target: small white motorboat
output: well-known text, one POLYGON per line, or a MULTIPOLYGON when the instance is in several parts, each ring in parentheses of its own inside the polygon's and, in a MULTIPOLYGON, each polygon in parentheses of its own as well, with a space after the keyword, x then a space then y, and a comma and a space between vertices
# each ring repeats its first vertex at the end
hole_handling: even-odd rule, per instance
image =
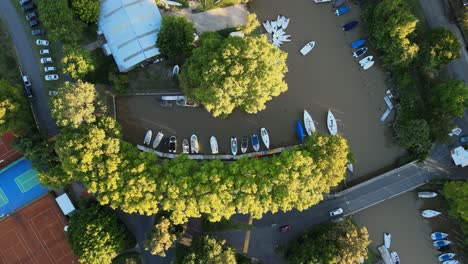
POLYGON ((286 29, 288 27, 290 20, 290 18, 287 18, 283 16, 282 25, 281 27, 284 29, 286 29))
POLYGON ((212 154, 217 154, 219 153, 217 140, 213 135, 210 139, 210 143, 212 154))
POLYGON ((273 33, 273 38, 277 38, 281 36, 285 35, 286 32, 282 29, 279 30, 273 33))
POLYGON ((374 65, 375 62, 374 61, 370 61, 368 62, 363 66, 361 67, 365 70, 366 70, 370 68, 374 65))
POLYGON ((182 6, 182 4, 174 1, 168 0, 163 0, 162 2, 166 4, 166 5, 173 6, 180 6, 178 7, 182 6))
POLYGON ((307 110, 304 110, 303 116, 305 128, 306 129, 306 133, 310 136, 315 132, 316 132, 316 128, 313 120, 311 116, 308 112, 307 110))
POLYGON ((461 263, 457 260, 448 260, 446 261, 445 261, 441 264, 459 264, 461 263))
POLYGON ((433 198, 437 196, 437 193, 433 192, 418 192, 418 197, 421 198, 433 198))
POLYGON ((357 50, 353 52, 353 57, 357 58, 361 56, 367 52, 368 51, 368 47, 362 47, 357 50))
POLYGON ((152 137, 152 130, 148 130, 145 135, 144 140, 144 142, 142 142, 146 145, 149 145, 151 141, 152 137))
POLYGON ((278 29, 278 25, 277 21, 271 21, 270 23, 272 30, 273 33, 277 31, 278 29))
POLYGON ((348 170, 352 173, 354 172, 354 168, 352 163, 347 163, 347 165, 346 165, 348 170))
POLYGON ((391 257, 394 264, 400 264, 400 260, 398 255, 397 252, 393 251, 390 254, 391 257))
POLYGON ((264 28, 265 29, 267 33, 272 33, 273 31, 273 29, 270 23, 271 22, 267 20, 262 23, 264 28))
POLYGON ((439 240, 444 239, 449 236, 448 235, 447 233, 439 232, 435 232, 431 234, 431 239, 434 240, 439 240))
POLYGON ((282 42, 276 38, 273 38, 272 41, 273 45, 277 47, 279 47, 284 43, 282 42))
POLYGON ((241 151, 242 153, 246 153, 248 149, 248 137, 243 136, 245 137, 242 138, 241 145, 241 151))
POLYGON ((264 144, 267 149, 271 148, 270 147, 270 142, 269 135, 266 129, 267 128, 261 128, 261 137, 264 144))
POLYGON ((311 41, 309 42, 301 48, 300 53, 301 51, 301 54, 305 56, 306 55, 315 47, 315 41, 311 41))
POLYGON ((278 37, 278 41, 279 40, 283 42, 290 42, 291 40, 291 36, 289 35, 282 35, 278 37))
POLYGON ((441 212, 429 209, 428 210, 424 210, 422 213, 422 216, 425 218, 431 218, 435 217, 442 214, 441 213, 441 212))
POLYGON ((327 119, 327 123, 328 129, 331 135, 336 135, 338 131, 337 124, 336 120, 333 114, 330 110, 328 110, 327 119))
POLYGON ((361 67, 364 67, 364 65, 373 60, 373 56, 371 55, 372 56, 368 56, 360 60, 359 63, 361 67))
POLYGON ((438 256, 438 260, 442 262, 445 261, 453 259, 456 255, 455 253, 445 253, 443 254, 442 254, 438 256))
POLYGON ((175 65, 173 68, 172 75, 172 77, 174 77, 179 74, 180 70, 180 69, 179 65, 175 65))
POLYGON ((196 135, 194 133, 191 137, 191 153, 197 153, 199 152, 199 148, 198 139, 196 135))
POLYGON ((156 136, 153 142, 153 148, 156 149, 159 145, 164 135, 163 132, 159 131, 156 136))
POLYGON ((251 136, 251 140, 253 148, 255 152, 259 151, 260 147, 260 145, 258 137, 256 134, 252 134, 251 136))
POLYGON ((190 151, 189 141, 187 139, 183 139, 182 144, 182 152, 186 154, 188 154, 190 151))
POLYGON ((233 136, 231 138, 231 151, 233 155, 236 155, 237 153, 237 138, 233 136))
POLYGON ((385 232, 384 235, 384 244, 387 249, 389 249, 391 244, 391 234, 387 232, 385 232))

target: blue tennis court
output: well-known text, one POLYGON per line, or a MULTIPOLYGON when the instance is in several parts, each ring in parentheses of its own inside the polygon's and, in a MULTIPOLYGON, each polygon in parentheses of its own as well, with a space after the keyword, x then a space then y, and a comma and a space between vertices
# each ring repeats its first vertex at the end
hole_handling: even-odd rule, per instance
POLYGON ((37 177, 37 172, 31 168, 32 165, 30 161, 24 159, 20 159, 7 167, 0 171, 0 216, 11 213, 46 193, 48 189, 41 186, 37 177))

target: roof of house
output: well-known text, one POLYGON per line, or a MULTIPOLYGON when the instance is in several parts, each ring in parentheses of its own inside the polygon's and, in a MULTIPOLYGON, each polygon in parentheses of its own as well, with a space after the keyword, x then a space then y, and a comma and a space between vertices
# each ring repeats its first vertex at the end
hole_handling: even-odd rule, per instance
POLYGON ((468 165, 468 151, 466 151, 463 147, 459 146, 451 151, 451 156, 455 164, 464 167, 468 165))
POLYGON ((161 15, 154 0, 103 0, 101 3, 101 9, 98 23, 100 31, 104 34, 115 61, 120 71, 126 71, 143 61, 159 54, 159 50, 155 45, 161 25, 161 15))

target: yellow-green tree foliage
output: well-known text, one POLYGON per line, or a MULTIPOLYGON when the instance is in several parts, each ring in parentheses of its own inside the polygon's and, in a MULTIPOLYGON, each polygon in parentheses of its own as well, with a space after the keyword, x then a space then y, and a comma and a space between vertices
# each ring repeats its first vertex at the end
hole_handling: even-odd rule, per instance
POLYGON ((4 80, 0 80, 0 134, 1 134, 9 130, 13 132, 18 135, 24 134, 26 132, 33 126, 33 122, 29 103, 24 94, 24 89, 17 85, 11 85, 8 81, 4 80))
POLYGON ((200 236, 195 238, 191 246, 187 255, 185 255, 181 262, 183 264, 197 264, 201 263, 208 264, 236 264, 235 252, 232 248, 227 246, 225 241, 217 239, 213 237, 205 236, 200 236))
POLYGON ((202 103, 213 116, 227 116, 237 107, 249 113, 256 113, 266 108, 265 103, 287 90, 287 85, 283 80, 287 69, 286 62, 287 54, 271 45, 264 36, 249 36, 242 38, 234 37, 222 38, 218 33, 203 33, 197 43, 197 47, 193 50, 192 55, 187 61, 180 77, 182 86, 186 93, 198 102, 202 103))
POLYGON ((90 54, 88 50, 73 45, 69 46, 64 46, 64 55, 62 59, 62 62, 64 66, 63 70, 65 74, 69 74, 73 79, 78 80, 83 78, 90 72, 94 70, 94 66, 93 61, 90 54))
POLYGON ((260 25, 260 24, 255 13, 252 13, 247 16, 247 20, 245 24, 241 27, 238 28, 238 30, 242 30, 243 31, 245 35, 249 35, 257 29, 260 25))
POLYGON ((448 201, 450 206, 450 213, 453 217, 460 218, 461 222, 461 226, 464 233, 468 234, 468 181, 453 181, 445 184, 443 189, 444 195, 448 201))
POLYGON ((145 249, 150 251, 154 255, 159 255, 165 258, 166 254, 165 252, 171 248, 177 240, 177 236, 170 220, 164 217, 162 217, 159 223, 155 225, 153 230, 149 237, 145 240, 145 249))
POLYGON ((66 82, 62 87, 58 88, 58 95, 53 97, 51 111, 58 125, 62 127, 66 127, 77 128, 83 124, 92 124, 96 119, 96 101, 97 93, 93 84, 79 81, 75 83, 66 82))

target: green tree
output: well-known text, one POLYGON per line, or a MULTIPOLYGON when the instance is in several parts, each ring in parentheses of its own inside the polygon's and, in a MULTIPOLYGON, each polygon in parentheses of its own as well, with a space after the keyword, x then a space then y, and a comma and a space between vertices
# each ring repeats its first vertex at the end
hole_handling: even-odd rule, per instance
POLYGON ((468 108, 468 87, 463 81, 455 80, 449 80, 449 81, 435 85, 432 89, 432 104, 434 109, 440 114, 444 115, 448 115, 451 117, 459 117, 463 116, 465 108, 468 108))
POLYGON ((165 258, 166 254, 166 251, 173 247, 178 238, 175 228, 172 224, 170 220, 162 217, 159 222, 159 223, 155 225, 152 232, 148 237, 145 242, 145 249, 150 250, 151 254, 155 255, 159 255, 165 258))
POLYGON ((100 1, 98 0, 71 0, 71 4, 73 8, 83 22, 88 23, 88 24, 97 22, 99 17, 100 7, 100 1))
POLYGON ((129 239, 126 228, 111 211, 98 205, 91 205, 90 207, 81 210, 71 216, 69 227, 67 234, 68 242, 72 250, 79 258, 80 262, 91 264, 100 264, 111 263, 113 258, 122 250, 125 248, 125 241, 129 239))
POLYGON ((443 65, 447 64, 451 61, 456 59, 460 57, 460 53, 461 45, 457 38, 450 30, 443 28, 437 28, 429 31, 426 35, 423 41, 420 53, 421 60, 421 64, 424 68, 426 70, 436 69, 443 65))
POLYGON ((94 65, 89 51, 80 47, 70 46, 64 46, 64 57, 62 58, 62 62, 64 65, 63 69, 64 73, 69 74, 73 79, 78 80, 84 77, 90 72, 94 70, 94 65))
POLYGON ((413 15, 407 2, 403 0, 383 0, 375 4, 371 4, 364 12, 363 17, 369 34, 369 38, 373 45, 384 52, 382 60, 386 65, 393 67, 406 67, 416 56, 419 49, 418 45, 414 43, 410 39, 415 30, 418 21, 413 15))
POLYGON ((53 97, 51 111, 58 125, 64 127, 77 128, 84 123, 93 123, 96 119, 96 103, 97 93, 93 84, 78 81, 77 83, 66 82, 62 87, 58 88, 58 94, 53 97))
POLYGON ((189 250, 189 253, 182 259, 181 264, 196 264, 200 263, 209 264, 236 264, 235 251, 230 247, 226 246, 226 242, 224 240, 220 240, 213 237, 205 236, 199 236, 194 239, 192 245, 189 250))
POLYGON ((164 16, 161 23, 161 28, 158 34, 156 45, 160 50, 164 54, 171 58, 175 58, 178 56, 182 55, 186 57, 190 56, 192 49, 192 44, 194 40, 194 36, 195 30, 193 23, 189 22, 185 17, 173 16, 164 16))
POLYGON ((265 109, 265 103, 287 90, 287 85, 284 81, 284 75, 287 71, 286 60, 287 54, 272 46, 264 36, 255 37, 249 36, 242 38, 229 38, 223 39, 216 33, 203 33, 199 39, 197 48, 193 49, 193 55, 187 60, 185 69, 180 77, 183 89, 189 96, 203 104, 207 110, 215 116, 228 115, 237 107, 252 114, 265 109))
POLYGON ((452 181, 445 184, 443 190, 444 195, 448 201, 450 206, 450 210, 449 212, 451 216, 461 219, 461 226, 464 233, 468 234, 468 181, 452 181))
POLYGON ((247 20, 246 23, 241 27, 237 29, 243 31, 245 35, 249 35, 257 29, 260 25, 260 24, 255 13, 251 13, 247 16, 247 20))
POLYGON ((316 263, 339 264, 351 264, 358 263, 361 256, 365 258, 367 255, 367 247, 370 243, 368 233, 365 227, 360 229, 349 220, 345 220, 335 224, 323 224, 317 227, 310 232, 304 234, 296 241, 289 246, 287 253, 287 258, 289 263, 316 263))
POLYGON ((59 161, 52 144, 51 144, 46 140, 38 133, 31 133, 25 136, 16 138, 13 144, 14 148, 22 154, 24 158, 31 161, 33 166, 36 170, 43 171, 49 168, 54 166, 59 165, 59 161))
POLYGON ((21 135, 27 132, 34 125, 31 114, 30 109, 29 103, 24 94, 24 89, 18 85, 11 85, 8 81, 4 80, 0 80, 0 95, 1 93, 0 102, 0 135, 9 130, 18 135, 21 135))
POLYGON ((122 95, 126 94, 127 89, 129 80, 128 75, 124 74, 114 74, 113 72, 109 72, 109 81, 111 82, 114 92, 118 95, 122 95))
POLYGON ((422 119, 415 119, 413 120, 403 121, 399 121, 395 127, 395 138, 398 144, 403 147, 408 149, 417 155, 418 157, 423 158, 427 156, 431 147, 430 133, 430 129, 426 120, 422 119))

